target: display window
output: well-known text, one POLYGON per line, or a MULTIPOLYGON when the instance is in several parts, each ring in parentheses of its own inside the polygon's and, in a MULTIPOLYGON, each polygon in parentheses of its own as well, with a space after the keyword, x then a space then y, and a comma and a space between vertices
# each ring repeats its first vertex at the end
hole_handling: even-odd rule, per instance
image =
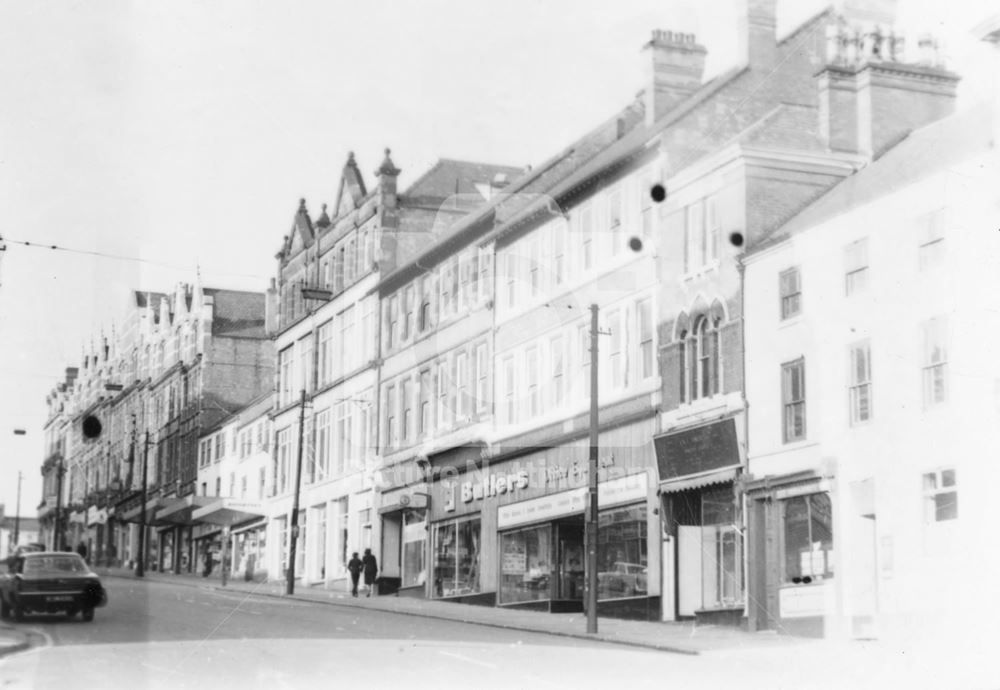
POLYGON ((832 511, 829 493, 815 493, 782 500, 783 525, 784 569, 783 578, 785 583, 806 584, 833 577, 833 556, 832 511))
POLYGON ((599 514, 598 547, 598 599, 610 599, 637 596, 646 596, 648 592, 648 554, 647 509, 644 505, 603 510, 599 514))
POLYGON ((434 584, 432 592, 433 597, 447 597, 474 594, 480 592, 481 538, 481 524, 478 518, 440 523, 434 526, 434 584))
POLYGON ((505 604, 531 601, 546 600, 550 598, 550 589, 552 542, 552 527, 547 525, 501 534, 501 569, 499 602, 505 604))

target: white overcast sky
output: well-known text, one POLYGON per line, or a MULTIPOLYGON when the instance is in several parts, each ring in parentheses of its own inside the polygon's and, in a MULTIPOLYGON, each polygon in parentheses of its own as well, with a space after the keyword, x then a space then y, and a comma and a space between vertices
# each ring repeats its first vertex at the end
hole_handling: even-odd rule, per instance
MULTIPOLYGON (((33 515, 39 501, 45 398, 67 366, 78 366, 83 345, 124 312, 128 289, 168 290, 178 281, 191 281, 199 264, 204 285, 263 290, 275 270, 274 255, 302 196, 315 217, 323 201, 332 204, 346 153, 353 149, 369 184, 384 147, 391 146, 403 188, 440 156, 516 165, 537 164, 630 101, 642 86, 640 48, 654 27, 695 33, 709 51, 707 77, 734 64, 738 0, 538 0, 388 2, 219 0, 158 2, 0 0, 0 237, 142 258, 146 264, 9 245, 0 259, 0 500, 13 515, 18 469, 25 474, 21 514, 33 515)), ((992 11, 991 0, 899 0, 899 20, 912 36, 928 30, 947 39, 953 68, 965 75, 960 108, 995 75, 967 31, 992 11)), ((779 0, 779 35, 822 8, 823 0, 779 0)))

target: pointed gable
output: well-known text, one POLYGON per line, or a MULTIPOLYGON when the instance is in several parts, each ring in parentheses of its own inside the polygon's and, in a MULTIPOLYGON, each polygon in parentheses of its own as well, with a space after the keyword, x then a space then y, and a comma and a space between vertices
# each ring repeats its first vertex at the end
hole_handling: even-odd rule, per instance
POLYGON ((367 192, 360 170, 355 160, 353 152, 349 152, 347 160, 343 168, 335 204, 335 216, 339 217, 359 207, 367 192))

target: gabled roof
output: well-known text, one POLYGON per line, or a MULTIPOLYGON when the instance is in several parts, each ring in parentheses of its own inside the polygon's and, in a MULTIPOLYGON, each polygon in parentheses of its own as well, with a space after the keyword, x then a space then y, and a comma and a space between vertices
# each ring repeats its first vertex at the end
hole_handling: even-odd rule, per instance
POLYGON ((771 245, 877 200, 942 170, 979 152, 988 151, 992 144, 992 107, 983 104, 915 130, 907 137, 872 163, 839 183, 785 224, 748 254, 754 254, 771 245))
POLYGON ((265 297, 264 293, 206 288, 202 292, 213 297, 214 304, 212 328, 212 336, 248 338, 265 338, 265 297))
POLYGON ((367 192, 361 172, 355 160, 354 153, 350 151, 342 171, 334 208, 334 216, 338 218, 354 209, 359 207, 367 192))

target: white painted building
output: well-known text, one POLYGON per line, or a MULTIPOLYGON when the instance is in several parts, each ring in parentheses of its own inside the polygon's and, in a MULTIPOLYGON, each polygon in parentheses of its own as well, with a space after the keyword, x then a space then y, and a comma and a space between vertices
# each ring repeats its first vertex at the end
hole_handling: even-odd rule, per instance
POLYGON ((749 479, 745 484, 748 518, 750 596, 757 617, 782 632, 812 628, 829 636, 917 636, 936 631, 950 636, 994 625, 1000 598, 1000 555, 992 545, 993 491, 1000 479, 998 419, 1000 399, 1000 171, 994 113, 981 106, 924 127, 791 220, 769 245, 745 257, 747 399, 749 403, 749 479))

